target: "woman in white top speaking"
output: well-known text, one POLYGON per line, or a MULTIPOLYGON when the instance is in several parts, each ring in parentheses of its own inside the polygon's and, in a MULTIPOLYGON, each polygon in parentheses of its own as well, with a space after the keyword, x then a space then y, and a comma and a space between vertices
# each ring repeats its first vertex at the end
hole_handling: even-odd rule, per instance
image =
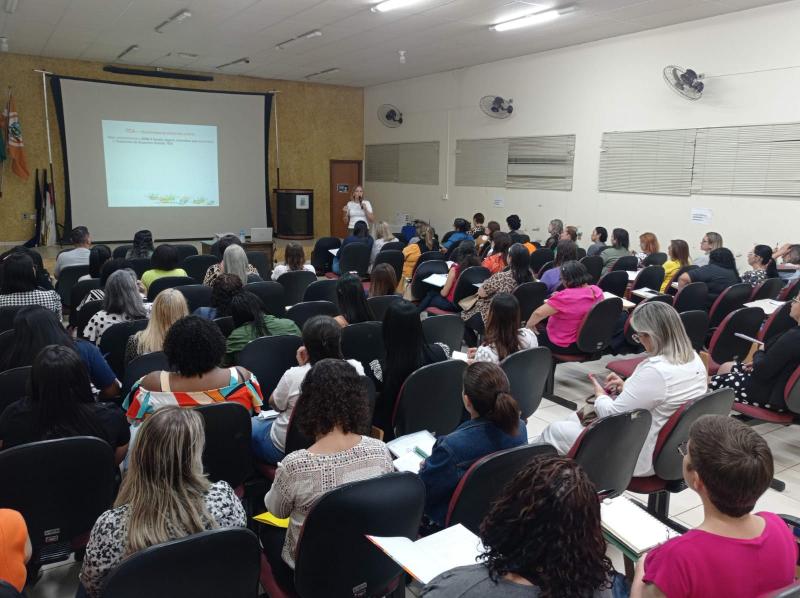
MULTIPOLYGON (((597 416, 601 417, 645 408, 652 416, 652 423, 634 470, 634 477, 653 475, 653 454, 659 432, 672 414, 683 404, 707 392, 707 375, 703 362, 693 349, 677 312, 670 306, 661 302, 642 303, 632 314, 631 324, 636 331, 636 337, 649 355, 637 368, 626 382, 614 373, 608 376, 604 387, 594 380, 595 401, 594 405, 597 416)), ((568 419, 548 425, 539 440, 553 445, 562 454, 566 454, 582 431, 583 425, 577 414, 572 414, 568 419)))
POLYGON ((350 201, 343 207, 343 219, 348 228, 348 234, 352 236, 355 223, 359 221, 364 221, 367 225, 371 225, 374 221, 374 216, 372 207, 370 202, 364 198, 363 186, 359 185, 354 188, 350 201))

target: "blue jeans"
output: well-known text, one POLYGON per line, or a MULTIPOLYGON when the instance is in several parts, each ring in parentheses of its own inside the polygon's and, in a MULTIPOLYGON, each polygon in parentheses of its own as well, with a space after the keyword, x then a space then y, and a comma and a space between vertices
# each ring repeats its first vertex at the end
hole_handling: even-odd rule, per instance
POLYGON ((251 446, 254 455, 260 460, 275 465, 285 457, 285 453, 276 447, 271 438, 270 434, 274 419, 266 420, 259 417, 252 417, 252 423, 251 446))
POLYGON ((417 309, 421 312, 424 311, 429 307, 433 307, 447 311, 456 312, 457 310, 454 304, 441 295, 439 291, 429 291, 425 297, 420 302, 417 309))

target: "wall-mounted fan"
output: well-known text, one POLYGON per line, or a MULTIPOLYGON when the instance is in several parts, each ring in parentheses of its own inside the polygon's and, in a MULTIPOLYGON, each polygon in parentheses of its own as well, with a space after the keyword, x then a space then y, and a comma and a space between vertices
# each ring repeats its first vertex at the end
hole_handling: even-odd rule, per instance
POLYGON ((704 88, 703 75, 697 73, 691 69, 684 69, 678 66, 672 65, 663 68, 663 76, 667 85, 677 93, 683 97, 690 100, 697 100, 701 98, 704 88))
POLYGON ((403 124, 403 115, 397 107, 389 104, 383 104, 378 108, 377 115, 380 122, 385 126, 391 128, 397 128, 403 124))
POLYGON ((482 111, 488 116, 498 119, 504 119, 509 117, 513 112, 513 99, 509 99, 507 100, 499 96, 488 95, 481 98, 479 104, 482 111))

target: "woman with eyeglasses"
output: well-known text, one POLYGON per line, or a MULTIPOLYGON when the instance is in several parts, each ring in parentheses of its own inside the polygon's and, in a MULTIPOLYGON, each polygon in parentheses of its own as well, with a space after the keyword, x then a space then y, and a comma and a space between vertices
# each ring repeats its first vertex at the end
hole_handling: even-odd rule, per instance
MULTIPOLYGON (((800 325, 790 329, 767 340, 763 348, 755 353, 751 363, 729 362, 720 365, 717 375, 710 378, 710 388, 715 389, 726 387, 733 389, 736 401, 780 412, 785 411, 784 389, 789 379, 800 364, 800 325)), ((796 298, 791 301, 790 317, 800 324, 800 298, 796 298)))
MULTIPOLYGON (((678 313, 669 305, 658 301, 639 305, 631 316, 631 324, 636 332, 635 339, 643 346, 649 357, 639 364, 631 377, 624 381, 616 374, 609 374, 603 387, 592 377, 595 397, 594 407, 598 418, 643 408, 652 414, 652 422, 634 471, 634 476, 648 476, 654 473, 652 458, 659 432, 672 414, 686 402, 702 395, 707 391, 706 369, 699 355, 694 351, 678 313)), ((562 454, 567 454, 582 431, 584 423, 575 412, 568 419, 548 425, 539 440, 551 444, 562 454)))

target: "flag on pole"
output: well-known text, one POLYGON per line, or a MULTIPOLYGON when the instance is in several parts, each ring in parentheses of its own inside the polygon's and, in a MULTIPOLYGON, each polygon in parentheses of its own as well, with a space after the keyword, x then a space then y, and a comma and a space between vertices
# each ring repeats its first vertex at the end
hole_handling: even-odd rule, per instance
POLYGON ((42 245, 49 246, 54 246, 57 242, 55 200, 52 181, 48 182, 47 174, 47 170, 44 170, 43 200, 44 202, 44 224, 42 230, 42 245))
POLYGON ((40 245, 41 241, 43 206, 42 192, 40 182, 39 169, 35 169, 35 176, 34 201, 34 207, 36 214, 35 229, 33 237, 26 243, 26 246, 31 247, 40 245))
POLYGON ((24 180, 29 179, 29 172, 25 153, 21 127, 15 105, 14 97, 10 95, 8 103, 0 116, 0 126, 3 130, 7 146, 7 154, 11 161, 11 171, 24 180))

